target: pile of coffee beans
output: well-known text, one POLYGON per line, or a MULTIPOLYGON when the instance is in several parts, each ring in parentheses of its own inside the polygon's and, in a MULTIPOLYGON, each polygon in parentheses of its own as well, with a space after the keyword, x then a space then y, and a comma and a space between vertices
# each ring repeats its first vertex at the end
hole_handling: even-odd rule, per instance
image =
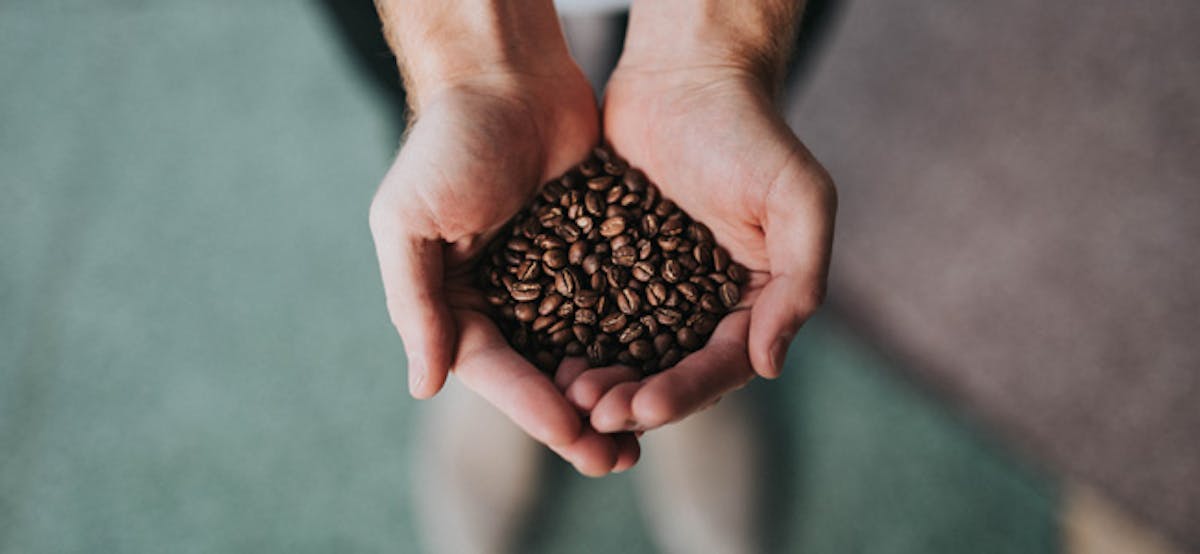
POLYGON ((561 177, 545 185, 531 205, 516 216, 488 248, 480 267, 481 285, 488 301, 496 310, 498 325, 515 349, 545 372, 553 371, 565 356, 585 356, 591 367, 620 363, 650 374, 676 365, 685 355, 703 346, 723 316, 741 301, 741 286, 749 279, 746 268, 732 261, 728 252, 715 243, 711 230, 682 211, 640 172, 604 148, 595 149, 591 157, 561 177))

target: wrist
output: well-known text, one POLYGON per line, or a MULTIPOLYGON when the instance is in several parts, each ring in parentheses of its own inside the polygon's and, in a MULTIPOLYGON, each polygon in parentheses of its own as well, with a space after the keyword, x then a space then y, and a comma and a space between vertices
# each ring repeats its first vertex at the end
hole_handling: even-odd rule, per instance
POLYGON ((526 78, 556 78, 578 71, 570 56, 551 0, 377 0, 376 4, 383 22, 385 35, 397 58, 409 97, 415 108, 438 91, 463 86, 514 88, 526 78))
POLYGON ((646 0, 635 3, 631 15, 625 47, 620 64, 621 68, 644 72, 693 71, 753 78, 772 91, 782 82, 785 63, 790 53, 803 4, 802 0, 780 0, 757 2, 732 2, 717 0, 646 0))

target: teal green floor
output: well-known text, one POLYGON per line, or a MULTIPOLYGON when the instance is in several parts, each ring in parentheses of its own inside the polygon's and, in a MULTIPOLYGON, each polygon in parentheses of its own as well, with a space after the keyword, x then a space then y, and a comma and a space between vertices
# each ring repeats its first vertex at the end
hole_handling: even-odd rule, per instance
MULTIPOLYGON (((318 10, 298 2, 30 1, 0 3, 0 553, 405 552, 416 550, 408 478, 414 417, 421 407, 406 396, 402 348, 386 319, 365 218, 368 202, 393 148, 393 124, 348 63, 318 10)), ((897 371, 827 313, 803 332, 781 381, 753 385, 775 445, 775 467, 769 471, 772 543, 778 551, 816 553, 1053 552, 1057 495, 1051 481, 1023 465, 898 376, 897 371)), ((525 536, 528 552, 652 552, 627 475, 587 481, 552 460, 536 526, 525 536)))

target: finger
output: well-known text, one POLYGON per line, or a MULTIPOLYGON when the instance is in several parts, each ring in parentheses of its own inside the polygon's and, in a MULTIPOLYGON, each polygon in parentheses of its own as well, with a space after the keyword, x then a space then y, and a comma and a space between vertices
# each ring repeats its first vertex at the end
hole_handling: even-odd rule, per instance
POLYGON ((574 466, 580 473, 590 477, 601 477, 611 472, 618 459, 618 444, 612 436, 598 434, 595 430, 585 426, 577 439, 569 445, 551 446, 554 451, 574 466))
POLYGON ((674 367, 645 380, 631 401, 630 410, 637 429, 652 429, 683 418, 714 403, 723 395, 748 383, 754 376, 746 351, 746 336, 750 315, 744 310, 731 313, 718 326, 708 343, 701 349, 689 355, 674 367))
POLYGON ((578 409, 585 412, 590 412, 595 406, 600 397, 614 386, 623 382, 638 381, 641 377, 641 372, 626 366, 610 366, 588 370, 578 377, 566 390, 565 396, 578 409))
POLYGON ((593 409, 589 416, 590 425, 597 431, 603 433, 612 433, 634 429, 637 422, 633 420, 632 405, 633 397, 641 386, 641 382, 625 382, 615 386, 602 396, 593 409))
POLYGON ((611 471, 617 473, 623 472, 633 467, 640 458, 641 451, 639 443, 636 436, 632 433, 621 433, 614 436, 617 447, 617 459, 611 471))
POLYGON ((587 360, 585 358, 573 357, 564 358, 555 374, 555 384, 559 390, 565 392, 572 383, 582 374, 588 370, 587 360))
POLYGON ((769 263, 770 279, 753 305, 749 335, 749 352, 753 368, 762 377, 773 378, 780 376, 788 346, 799 329, 823 301, 831 250, 836 206, 836 191, 824 171, 801 146, 797 154, 771 188, 767 198, 766 220, 764 226, 769 263))
POLYGON ((434 395, 443 385, 453 359, 454 333, 453 320, 444 298, 442 245, 439 241, 410 235, 396 220, 394 215, 385 213, 373 206, 371 216, 371 225, 391 320, 402 338, 408 359, 409 389, 414 398, 427 398, 434 395))
POLYGON ((547 376, 539 371, 509 346, 493 323, 482 314, 472 311, 460 310, 455 312, 459 330, 458 355, 454 365, 454 374, 467 386, 495 406, 536 440, 552 447, 570 445, 580 436, 582 424, 578 415, 547 376))

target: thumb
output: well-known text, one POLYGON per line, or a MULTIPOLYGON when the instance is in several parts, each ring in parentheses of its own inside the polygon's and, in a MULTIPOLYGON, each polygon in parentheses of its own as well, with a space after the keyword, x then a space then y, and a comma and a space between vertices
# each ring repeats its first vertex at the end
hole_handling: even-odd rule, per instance
POLYGON ((391 321, 401 336, 408 358, 409 389, 415 398, 428 398, 437 393, 444 384, 453 360, 453 346, 455 342, 455 330, 452 317, 445 299, 443 253, 442 243, 438 240, 417 236, 404 230, 394 215, 384 213, 374 206, 371 213, 371 224, 391 321))
POLYGON ((770 275, 769 280, 752 307, 749 334, 749 347, 751 362, 756 372, 767 379, 780 376, 788 347, 800 327, 815 311, 824 299, 836 208, 836 194, 831 181, 822 168, 809 156, 797 156, 780 175, 767 194, 764 228, 770 275))

